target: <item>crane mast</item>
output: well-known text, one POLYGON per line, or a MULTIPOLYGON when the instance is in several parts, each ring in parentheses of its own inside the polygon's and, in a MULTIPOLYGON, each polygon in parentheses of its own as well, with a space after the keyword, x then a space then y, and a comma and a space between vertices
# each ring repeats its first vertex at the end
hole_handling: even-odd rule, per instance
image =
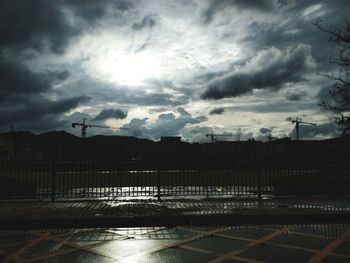
POLYGON ((303 124, 316 126, 318 124, 307 122, 302 121, 300 118, 297 117, 293 120, 290 121, 294 124, 295 122, 296 135, 296 139, 299 140, 299 132, 300 124, 303 124))
POLYGON ((267 137, 268 141, 271 142, 273 141, 271 140, 278 140, 278 138, 277 137, 273 137, 272 134, 269 134, 267 137))
MULTIPOLYGON (((86 122, 86 118, 83 118, 83 121, 80 123, 72 123, 72 127, 75 128, 77 126, 81 126, 81 134, 82 138, 84 138, 86 137, 87 129, 88 128, 96 127, 101 128, 110 128, 115 129, 115 128, 108 126, 97 125, 87 124, 86 122)), ((121 129, 128 129, 126 128, 118 128, 121 129)))

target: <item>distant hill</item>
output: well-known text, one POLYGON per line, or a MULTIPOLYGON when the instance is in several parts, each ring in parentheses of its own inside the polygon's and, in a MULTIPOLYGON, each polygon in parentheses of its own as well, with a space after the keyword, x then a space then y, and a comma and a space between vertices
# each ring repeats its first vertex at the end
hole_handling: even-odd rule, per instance
POLYGON ((297 162, 313 162, 313 160, 322 160, 327 161, 331 160, 347 161, 350 151, 350 136, 336 139, 330 139, 322 141, 303 141, 279 140, 270 142, 252 141, 223 141, 203 144, 172 141, 155 142, 150 140, 126 136, 103 136, 101 135, 89 137, 84 139, 63 131, 52 131, 37 135, 25 131, 0 134, 3 141, 0 145, 4 145, 2 152, 0 148, 0 158, 13 158, 22 159, 95 160, 157 160, 161 159, 178 160, 230 160, 234 161, 241 160, 279 160, 283 159, 297 162), (13 147, 13 150, 9 151, 8 147, 13 147))
POLYGON ((19 131, 21 132, 3 133, 2 136, 13 142, 16 154, 17 153, 24 149, 29 149, 33 152, 42 152, 44 159, 50 159, 54 158, 63 159, 105 159, 122 159, 135 158, 147 149, 153 150, 152 149, 156 143, 152 141, 144 139, 139 139, 134 137, 118 136, 95 136, 84 139, 75 136, 69 133, 62 131, 52 131, 37 135, 26 131, 19 131))

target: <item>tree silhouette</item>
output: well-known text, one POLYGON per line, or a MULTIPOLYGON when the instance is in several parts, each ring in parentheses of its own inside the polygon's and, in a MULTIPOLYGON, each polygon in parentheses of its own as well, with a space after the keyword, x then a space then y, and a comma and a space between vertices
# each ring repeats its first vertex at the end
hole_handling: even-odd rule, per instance
POLYGON ((329 36, 329 41, 335 44, 335 47, 330 56, 330 63, 335 64, 339 70, 330 74, 318 74, 331 80, 335 81, 334 85, 329 91, 329 96, 330 100, 324 101, 320 104, 323 108, 337 113, 339 114, 335 121, 343 135, 350 133, 350 113, 349 115, 350 107, 350 25, 349 21, 346 21, 346 27, 342 30, 331 27, 326 28, 323 24, 321 19, 313 24, 320 30, 327 33, 329 36))

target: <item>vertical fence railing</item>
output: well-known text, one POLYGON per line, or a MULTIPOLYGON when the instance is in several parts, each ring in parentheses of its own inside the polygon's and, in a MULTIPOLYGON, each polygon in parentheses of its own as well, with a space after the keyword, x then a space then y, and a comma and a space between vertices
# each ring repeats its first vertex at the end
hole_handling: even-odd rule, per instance
POLYGON ((278 194, 350 194, 350 173, 348 164, 340 163, 328 163, 318 160, 311 162, 289 162, 282 160, 207 160, 135 161, 131 162, 113 161, 71 161, 55 160, 51 161, 39 160, 0 160, 0 199, 45 198, 54 201, 60 198, 105 198, 109 199, 132 196, 156 197, 159 201, 166 196, 190 196, 195 195, 207 198, 214 196, 254 196, 260 199, 263 195, 278 194))
POLYGON ((262 198, 262 175, 260 171, 260 167, 261 165, 259 161, 256 161, 256 173, 257 181, 258 195, 258 199, 261 200, 262 198))
POLYGON ((161 164, 159 160, 157 162, 157 200, 160 201, 161 199, 161 164))
POLYGON ((56 160, 53 160, 51 163, 52 174, 51 177, 51 201, 55 201, 56 195, 56 181, 57 169, 57 165, 56 160))

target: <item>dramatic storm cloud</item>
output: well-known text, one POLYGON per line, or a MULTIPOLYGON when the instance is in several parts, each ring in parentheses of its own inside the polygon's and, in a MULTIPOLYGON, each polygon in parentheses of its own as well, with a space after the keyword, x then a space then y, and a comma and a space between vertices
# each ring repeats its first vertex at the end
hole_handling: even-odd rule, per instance
POLYGON ((100 1, 82 0, 73 1, 67 0, 56 1, 40 0, 25 1, 17 0, 1 0, 0 23, 0 45, 4 47, 13 48, 32 48, 41 51, 46 48, 50 48, 52 52, 62 53, 68 44, 72 37, 82 34, 85 27, 92 26, 107 15, 107 11, 110 7, 116 10, 127 10, 131 4, 127 1, 111 1, 104 0, 100 1))
POLYGON ((97 120, 97 121, 109 119, 125 119, 127 116, 127 112, 124 111, 120 109, 104 109, 92 120, 97 120))
POLYGON ((25 127, 28 125, 35 127, 34 131, 40 130, 40 125, 43 125, 42 120, 46 118, 50 120, 51 125, 45 124, 44 125, 47 129, 49 125, 51 129, 59 128, 60 126, 56 124, 58 123, 62 124, 62 114, 76 108, 80 104, 90 101, 92 98, 85 96, 72 97, 64 99, 56 100, 52 100, 46 99, 42 97, 36 96, 35 98, 33 97, 19 98, 15 105, 18 107, 12 107, 10 103, 9 105, 3 104, 0 108, 0 125, 3 125, 15 123, 20 123, 20 127, 25 127), (39 127, 35 126, 37 123, 39 127))
POLYGON ((260 51, 254 58, 250 60, 243 66, 237 67, 237 69, 233 72, 213 80, 212 82, 202 96, 205 99, 219 99, 227 97, 236 97, 247 93, 251 93, 254 89, 267 89, 276 90, 281 89, 286 83, 296 83, 304 79, 304 75, 311 69, 314 68, 315 63, 310 53, 312 47, 300 44, 297 47, 283 51, 275 48, 271 48, 267 50, 260 51))
POLYGON ((209 114, 212 115, 218 114, 219 115, 224 113, 225 109, 223 108, 216 108, 212 110, 211 110, 209 114))
POLYGON ((155 140, 159 140, 160 136, 176 136, 180 135, 182 130, 188 125, 199 124, 207 120, 206 116, 200 116, 194 117, 182 108, 178 108, 176 112, 180 115, 176 117, 173 112, 160 114, 157 119, 153 122, 149 122, 148 118, 140 119, 136 118, 132 120, 122 128, 128 128, 127 132, 131 133, 134 136, 140 136, 151 139, 155 140))
POLYGON ((27 94, 38 93, 42 92, 47 91, 51 88, 51 84, 49 79, 45 78, 43 74, 35 73, 31 72, 29 68, 22 64, 14 61, 9 61, 4 59, 0 61, 0 77, 1 81, 0 100, 4 100, 9 97, 18 95, 22 93, 27 94))
POLYGON ((117 127, 125 127, 129 130, 91 129, 88 134, 121 134, 158 140, 162 136, 182 136, 185 140, 202 142, 209 141, 205 134, 212 132, 241 135, 230 139, 266 138, 267 133, 279 137, 292 135, 293 126, 285 119, 290 116, 301 117, 307 121, 319 123, 318 127, 305 127, 305 139, 318 139, 334 136, 337 130, 330 122, 332 115, 320 108, 319 103, 328 99, 328 91, 333 84, 315 73, 333 72, 337 69, 328 60, 333 47, 328 40, 328 36, 313 25, 315 21, 322 21, 323 26, 344 29, 350 2, 345 0, 326 1, 266 0, 189 0, 170 1, 148 0, 61 0, 57 1, 43 0, 1 0, 0 5, 0 132, 8 131, 12 123, 18 129, 42 132, 53 129, 70 131, 79 136, 79 129, 72 129, 71 122, 81 122, 84 117, 89 123, 117 127))
POLYGON ((149 16, 145 16, 142 20, 142 21, 138 23, 134 23, 132 26, 132 28, 136 30, 140 30, 144 28, 151 27, 153 27, 156 23, 156 22, 152 17, 151 15, 147 15, 149 16))
POLYGON ((273 0, 252 0, 248 1, 242 0, 222 0, 220 1, 210 0, 208 6, 203 13, 203 20, 206 24, 212 21, 215 15, 220 15, 220 11, 221 11, 228 8, 234 8, 244 10, 251 10, 263 12, 268 12, 274 10, 277 6, 277 1, 273 0))
POLYGON ((287 91, 285 95, 286 99, 292 101, 296 101, 300 100, 308 94, 303 90, 295 90, 293 91, 287 91))

